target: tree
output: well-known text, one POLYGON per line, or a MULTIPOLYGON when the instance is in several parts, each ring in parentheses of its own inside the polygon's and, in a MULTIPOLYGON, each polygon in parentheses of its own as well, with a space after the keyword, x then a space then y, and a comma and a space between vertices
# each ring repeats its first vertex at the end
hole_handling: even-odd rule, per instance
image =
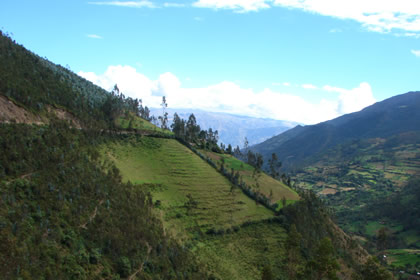
POLYGON ((387 247, 388 239, 388 235, 387 231, 388 231, 386 227, 383 227, 379 229, 377 235, 377 249, 378 251, 382 251, 386 249, 387 247))
POLYGON ((370 257, 362 267, 360 273, 361 273, 361 277, 354 277, 355 279, 366 280, 388 280, 392 279, 392 276, 385 268, 381 267, 376 257, 370 257))
POLYGON ((200 132, 200 128, 198 124, 194 115, 195 114, 191 114, 188 119, 187 123, 186 124, 186 137, 188 141, 192 142, 196 140, 200 132))
POLYGON ((226 151, 228 154, 232 154, 232 148, 231 144, 228 144, 228 146, 226 150, 226 151))
POLYGON ((333 280, 338 279, 336 273, 339 268, 339 265, 334 255, 334 249, 331 240, 326 237, 321 240, 316 249, 314 257, 309 263, 308 269, 308 275, 313 279, 319 279, 317 280, 325 279, 329 279, 333 280))
POLYGON ((279 174, 278 170, 281 168, 282 164, 279 160, 278 162, 278 158, 276 154, 277 153, 272 153, 271 159, 269 159, 269 161, 270 175, 274 178, 275 178, 279 176, 279 174))
POLYGON ((162 116, 159 116, 159 119, 161 123, 161 128, 164 129, 168 129, 167 122, 168 124, 168 112, 167 114, 166 109, 168 105, 166 101, 166 97, 164 95, 162 98, 162 104, 161 102, 162 110, 162 116))
POLYGON ((287 261, 285 265, 285 269, 289 279, 297 279, 302 278, 304 269, 303 264, 303 259, 301 254, 301 250, 300 243, 302 239, 302 235, 297 231, 295 224, 292 224, 290 227, 287 239, 285 244, 287 261))
POLYGON ((285 196, 283 196, 282 199, 282 203, 283 207, 286 207, 287 203, 287 200, 285 196))
POLYGON ((242 154, 238 145, 237 146, 234 150, 233 152, 234 156, 238 158, 242 157, 242 154))
POLYGON ((181 138, 181 139, 185 139, 185 121, 179 117, 177 113, 174 114, 173 122, 171 125, 172 131, 174 132, 175 136, 181 138))
POLYGON ((265 265, 262 272, 262 278, 260 279, 265 280, 272 280, 274 279, 271 267, 270 265, 265 265))
POLYGON ((249 142, 246 136, 244 139, 244 150, 246 151, 247 150, 249 146, 249 142))

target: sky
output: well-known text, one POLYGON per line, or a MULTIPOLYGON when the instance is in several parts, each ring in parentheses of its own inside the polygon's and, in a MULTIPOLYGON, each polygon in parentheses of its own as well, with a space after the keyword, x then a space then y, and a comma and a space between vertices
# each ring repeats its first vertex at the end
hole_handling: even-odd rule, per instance
POLYGON ((170 108, 190 108, 313 124, 360 110, 378 101, 410 91, 420 90, 420 1, 416 0, 220 0, 161 1, 145 0, 137 1, 89 0, 0 0, 0 28, 20 44, 39 55, 67 68, 109 91, 116 83, 124 95, 142 99, 145 106, 158 107, 164 95, 170 108))

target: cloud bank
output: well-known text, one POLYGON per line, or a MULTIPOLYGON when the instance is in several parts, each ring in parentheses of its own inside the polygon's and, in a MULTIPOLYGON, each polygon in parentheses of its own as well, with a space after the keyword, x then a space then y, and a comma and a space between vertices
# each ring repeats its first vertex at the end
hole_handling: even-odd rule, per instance
POLYGON ((138 72, 132 66, 109 66, 105 73, 98 75, 92 72, 78 72, 79 75, 107 90, 111 90, 114 85, 118 84, 119 89, 126 95, 135 98, 141 98, 144 104, 150 107, 158 107, 161 102, 162 96, 166 96, 170 108, 191 108, 217 112, 221 112, 265 118, 270 118, 298 122, 306 124, 313 124, 334 118, 347 113, 358 111, 375 102, 370 85, 366 83, 362 83, 354 89, 345 89, 326 85, 321 89, 327 92, 337 93, 328 99, 322 99, 317 103, 312 103, 299 96, 291 94, 274 91, 268 88, 258 92, 251 89, 242 88, 235 83, 227 81, 201 88, 184 88, 178 78, 173 74, 168 72, 161 75, 157 80, 153 80, 138 72))
POLYGON ((399 35, 408 36, 418 36, 420 32, 420 1, 406 0, 393 1, 373 0, 366 1, 364 0, 344 0, 340 1, 334 0, 198 0, 192 4, 196 7, 219 9, 229 9, 240 13, 253 12, 274 7, 282 7, 302 10, 306 12, 318 14, 347 20, 347 19, 354 20, 360 23, 369 30, 377 32, 389 32, 395 29, 404 32, 399 35))

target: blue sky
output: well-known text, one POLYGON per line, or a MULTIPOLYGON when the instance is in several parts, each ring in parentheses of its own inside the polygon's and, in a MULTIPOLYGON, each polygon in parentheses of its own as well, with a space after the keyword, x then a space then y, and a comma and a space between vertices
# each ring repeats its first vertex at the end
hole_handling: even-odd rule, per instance
POLYGON ((9 32, 16 41, 39 55, 64 66, 107 89, 116 83, 125 94, 142 99, 147 106, 158 106, 162 95, 166 95, 171 108, 199 108, 207 110, 296 121, 311 124, 358 110, 373 103, 407 91, 420 90, 420 2, 411 0, 389 1, 281 0, 239 0, 137 1, 21 0, 1 0, 0 5, 0 27, 5 32, 9 32))

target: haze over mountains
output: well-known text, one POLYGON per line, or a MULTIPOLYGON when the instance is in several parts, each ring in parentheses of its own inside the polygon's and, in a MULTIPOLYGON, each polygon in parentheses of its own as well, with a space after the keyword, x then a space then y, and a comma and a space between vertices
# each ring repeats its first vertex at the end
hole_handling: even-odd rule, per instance
POLYGON ((420 210, 419 206, 420 194, 420 91, 398 95, 377 103, 358 112, 350 114, 319 124, 307 126, 298 126, 252 147, 254 151, 262 153, 266 160, 270 158, 272 153, 276 153, 283 164, 283 170, 289 173, 296 188, 311 189, 324 198, 334 210, 337 222, 345 231, 360 237, 365 247, 372 252, 389 256, 400 264, 408 263, 418 270, 420 266, 420 210))
POLYGON ((381 102, 376 103, 358 112, 345 115, 335 119, 314 125, 303 126, 298 126, 292 129, 254 146, 251 149, 262 154, 267 159, 274 151, 282 161, 284 166, 288 168, 301 166, 305 162, 309 162, 311 158, 324 152, 334 147, 339 144, 344 144, 353 140, 373 138, 388 138, 406 132, 413 131, 420 132, 420 92, 410 92, 405 94, 392 97, 381 102))
MULTIPOLYGON (((166 109, 169 115, 169 120, 171 124, 175 112, 186 121, 192 112, 195 116, 201 128, 206 130, 210 128, 219 132, 219 143, 230 144, 234 147, 238 146, 242 148, 244 144, 244 138, 247 137, 250 146, 259 143, 260 143, 269 138, 279 134, 291 128, 295 127, 298 123, 286 121, 262 118, 258 118, 215 112, 211 112, 195 109, 174 109, 170 108, 166 109)), ((151 114, 158 116, 162 114, 162 109, 156 108, 151 109, 151 114)))

